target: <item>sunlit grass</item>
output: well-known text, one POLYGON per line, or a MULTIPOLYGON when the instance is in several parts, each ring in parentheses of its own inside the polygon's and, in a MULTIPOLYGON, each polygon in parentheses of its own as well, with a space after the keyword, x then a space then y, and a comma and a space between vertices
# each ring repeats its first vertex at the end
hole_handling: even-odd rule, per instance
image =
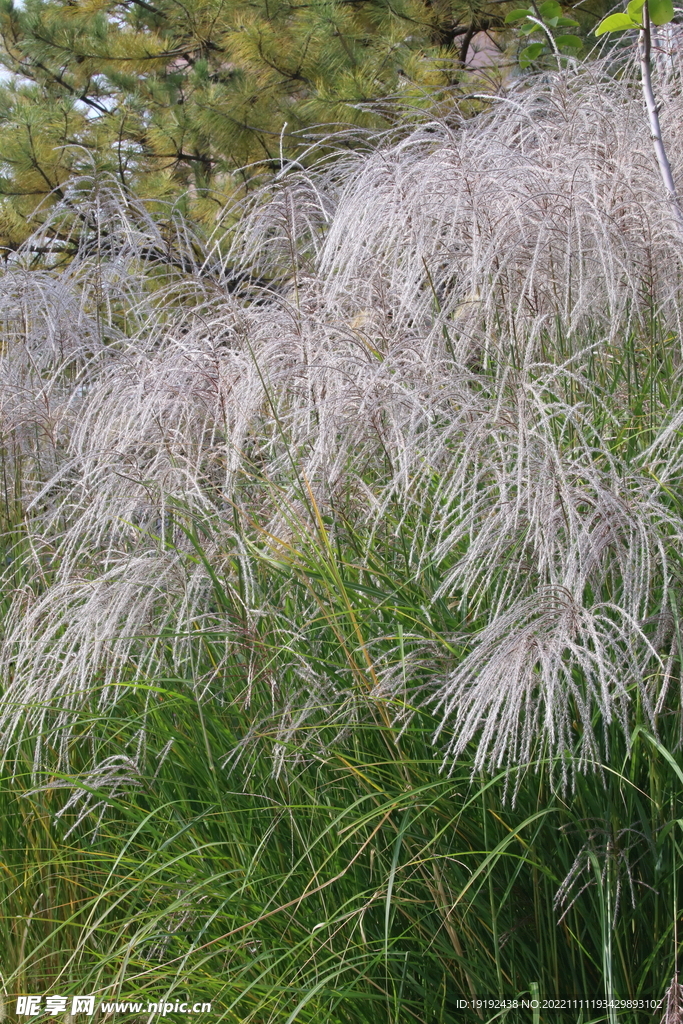
MULTIPOLYGON (((165 236, 139 205, 102 182, 89 198, 82 182, 67 201, 83 211, 77 259, 35 258, 39 237, 3 271, 2 440, 3 613, 1 959, 6 992, 95 992, 103 998, 208 1001, 226 1022, 345 1024, 497 1020, 496 1011, 458 1004, 473 997, 660 998, 675 974, 680 863, 683 472, 679 252, 637 144, 640 120, 626 81, 597 84, 591 69, 541 82, 471 125, 421 127, 335 169, 285 178, 246 209, 226 265, 180 224, 165 236), (93 224, 106 224, 106 246, 92 247, 93 224)), ((615 1019, 598 1006, 570 1020, 615 1019)), ((672 115, 680 101, 672 83, 662 93, 672 115)))

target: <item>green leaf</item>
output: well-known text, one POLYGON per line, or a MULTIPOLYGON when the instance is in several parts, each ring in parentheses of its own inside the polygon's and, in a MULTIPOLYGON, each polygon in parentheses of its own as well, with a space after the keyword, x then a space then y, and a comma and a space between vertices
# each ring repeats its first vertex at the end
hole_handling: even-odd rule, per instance
POLYGON ((630 0, 627 6, 627 14, 635 21, 642 22, 642 11, 646 0, 630 0))
POLYGON ((544 43, 533 43, 525 48, 520 54, 519 64, 522 69, 526 68, 534 60, 539 56, 544 49, 544 43))
POLYGON ((655 746, 655 747, 668 763, 680 780, 683 781, 683 771, 672 755, 658 740, 643 729, 640 730, 646 739, 655 746))
POLYGON ((608 32, 621 31, 639 27, 638 23, 634 22, 632 18, 626 13, 618 13, 607 17, 601 22, 595 30, 595 35, 599 36, 608 32))
POLYGON ((523 26, 519 29, 519 35, 526 36, 537 32, 542 31, 542 27, 534 23, 530 23, 523 26))
POLYGON ((556 44, 560 47, 568 47, 576 49, 580 49, 583 44, 582 40, 578 37, 573 35, 563 35, 556 37, 556 44))
POLYGON ((674 10, 672 0, 648 0, 648 6, 651 22, 657 26, 669 23, 674 18, 674 10))
POLYGON ((539 5, 539 11, 543 19, 547 19, 559 17, 562 15, 562 9, 557 0, 544 0, 544 2, 539 5))
POLYGON ((556 19, 557 27, 575 27, 579 25, 579 22, 572 18, 564 16, 556 19))
POLYGON ((531 9, 526 10, 524 9, 517 9, 508 13, 504 19, 506 24, 510 24, 516 22, 534 13, 531 9))

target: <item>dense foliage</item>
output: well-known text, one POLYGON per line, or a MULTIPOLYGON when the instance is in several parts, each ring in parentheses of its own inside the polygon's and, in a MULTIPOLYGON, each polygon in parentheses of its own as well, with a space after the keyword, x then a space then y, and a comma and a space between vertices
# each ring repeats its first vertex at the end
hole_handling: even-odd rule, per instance
POLYGON ((45 197, 92 162, 147 197, 181 198, 181 207, 195 217, 212 220, 240 181, 280 169, 281 161, 301 157, 308 144, 297 132, 313 126, 343 123, 377 127, 391 117, 377 102, 398 93, 403 83, 410 83, 416 97, 435 86, 449 87, 456 83, 474 31, 502 22, 493 4, 439 6, 420 0, 369 0, 363 3, 215 2, 200 0, 189 7, 174 0, 81 3, 34 0, 20 7, 7 0, 2 10, 2 62, 17 77, 1 92, 0 149, 6 170, 3 190, 5 197, 1 241, 8 246, 25 239, 25 216, 35 208, 37 196, 45 197))
MULTIPOLYGON (((7 991, 96 992, 102 997, 211 999, 227 1022, 439 1022, 494 1018, 457 1008, 469 996, 662 997, 676 969, 680 844, 682 454, 680 241, 643 130, 643 110, 627 68, 617 80, 595 65, 548 74, 471 121, 430 120, 306 172, 292 167, 245 202, 226 248, 202 239, 171 205, 162 217, 105 174, 77 180, 0 276, 4 600, 0 722, 3 752, 2 970, 7 991)), ((683 156, 675 131, 683 105, 674 66, 657 83, 676 174, 683 156)))

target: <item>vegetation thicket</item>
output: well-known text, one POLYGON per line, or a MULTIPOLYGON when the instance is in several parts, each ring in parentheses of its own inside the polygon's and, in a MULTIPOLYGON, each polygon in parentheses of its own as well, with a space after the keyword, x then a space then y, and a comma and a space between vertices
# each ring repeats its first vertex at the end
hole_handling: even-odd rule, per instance
MULTIPOLYGON (((290 165, 245 200, 228 237, 209 238, 156 196, 152 212, 113 172, 69 179, 39 228, 6 263, 0 278, 3 545, 1 969, 5 992, 97 993, 99 999, 210 1001, 222 1021, 345 1024, 497 1020, 498 1010, 461 1008, 469 997, 670 998, 670 1020, 676 1018, 680 861, 682 459, 680 238, 660 181, 632 68, 573 63, 502 96, 472 120, 430 119, 341 152, 308 170, 290 165)), ((654 72, 674 177, 682 172, 680 71, 674 54, 654 72)), ((569 1013, 570 1020, 617 1020, 617 1009, 596 1005, 569 1013)), ((652 1015, 626 1007, 619 1018, 636 1022, 652 1015)), ((121 18, 148 18, 140 1, 121 18)))
MULTIPOLYGON (((499 1011, 462 1005, 462 997, 586 997, 628 1001, 669 996, 667 1019, 678 1024, 681 599, 680 233, 656 176, 631 73, 559 60, 557 45, 576 50, 579 39, 546 32, 560 69, 469 121, 428 119, 409 132, 404 112, 457 93, 474 34, 503 24, 504 10, 426 5, 287 5, 61 4, 3 6, 4 63, 18 77, 2 88, 2 450, 4 604, 0 722, 3 755, 2 974, 5 992, 96 993, 99 1000, 208 1001, 224 1021, 479 1021, 499 1011), (347 130, 315 145, 301 130, 337 122, 347 130), (270 176, 246 203, 224 206, 239 184, 248 193, 270 176), (403 121, 400 133, 374 141, 369 130, 403 121)), ((656 70, 676 178, 681 100, 675 58, 656 70)), ((554 1, 507 15, 528 31, 576 27, 554 1)), ((593 1004, 570 1012, 571 1019, 616 1019, 616 1009, 593 1004)), ((544 51, 537 41, 522 51, 525 65, 544 51)))

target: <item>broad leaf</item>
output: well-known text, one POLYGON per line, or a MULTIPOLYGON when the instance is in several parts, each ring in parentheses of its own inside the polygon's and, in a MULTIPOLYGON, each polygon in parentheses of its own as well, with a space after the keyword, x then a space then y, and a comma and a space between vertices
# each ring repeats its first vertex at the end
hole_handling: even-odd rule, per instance
POLYGON ((635 21, 642 22, 642 11, 646 0, 630 0, 627 6, 627 14, 635 21))
POLYGON ((526 36, 536 32, 542 31, 542 27, 532 22, 523 26, 519 30, 519 35, 526 36))
POLYGON ((516 22, 534 13, 531 9, 517 9, 508 13, 504 19, 506 24, 510 24, 516 22))
POLYGON ((539 11, 543 19, 548 19, 562 16, 562 9, 557 0, 544 0, 544 2, 540 4, 539 11))
POLYGON ((649 0, 648 6, 651 22, 657 26, 669 23, 674 18, 674 10, 672 0, 649 0))
POLYGON ((534 60, 539 56, 544 49, 544 43, 534 43, 526 47, 520 54, 520 58, 519 62, 522 69, 526 68, 534 60))
POLYGON ((557 27, 575 27, 579 25, 579 22, 572 18, 564 16, 556 19, 557 27))
POLYGON ((561 35, 556 37, 555 42, 560 47, 568 47, 578 49, 582 48, 583 42, 579 37, 572 35, 561 35))
POLYGON ((618 31, 622 31, 633 28, 638 28, 639 26, 627 13, 618 13, 609 16, 602 21, 595 30, 595 35, 599 36, 608 32, 618 31))

